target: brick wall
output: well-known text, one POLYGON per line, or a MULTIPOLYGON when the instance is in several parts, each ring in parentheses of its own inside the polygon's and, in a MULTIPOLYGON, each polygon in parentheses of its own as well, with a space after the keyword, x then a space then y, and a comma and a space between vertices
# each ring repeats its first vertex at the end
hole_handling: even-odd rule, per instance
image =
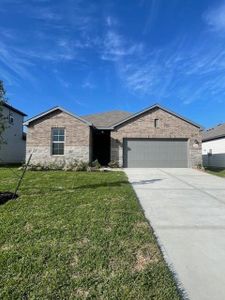
POLYGON ((85 161, 89 161, 90 151, 90 127, 86 124, 64 112, 56 111, 48 115, 31 123, 28 128, 27 134, 26 157, 27 159, 32 150, 34 153, 32 159, 32 164, 40 163, 55 162, 59 162, 64 160, 68 160, 77 159, 85 161), (51 154, 51 131, 53 127, 60 127, 65 128, 65 147, 63 156, 56 156, 51 154))
POLYGON ((129 121, 118 127, 113 131, 111 133, 111 160, 118 160, 121 167, 123 163, 123 138, 186 138, 190 141, 188 142, 189 152, 189 167, 195 167, 202 162, 201 151, 201 141, 202 139, 200 129, 185 121, 161 109, 155 109, 151 111, 146 113, 145 113, 138 117, 129 121), (154 120, 159 118, 159 128, 154 128, 154 120))

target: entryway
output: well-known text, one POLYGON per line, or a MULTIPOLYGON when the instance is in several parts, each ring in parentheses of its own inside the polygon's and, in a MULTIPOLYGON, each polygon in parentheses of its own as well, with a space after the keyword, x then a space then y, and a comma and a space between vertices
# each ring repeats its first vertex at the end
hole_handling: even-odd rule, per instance
POLYGON ((103 166, 107 166, 110 161, 110 130, 101 130, 93 129, 92 134, 92 161, 98 160, 99 163, 103 166))

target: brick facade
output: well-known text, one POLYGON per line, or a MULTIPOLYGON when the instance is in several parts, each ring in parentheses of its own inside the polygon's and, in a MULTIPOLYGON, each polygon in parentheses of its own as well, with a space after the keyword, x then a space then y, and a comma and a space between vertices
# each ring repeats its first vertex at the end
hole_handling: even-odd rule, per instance
POLYGON ((50 163, 74 160, 75 159, 82 160, 86 162, 90 162, 90 129, 89 125, 74 117, 62 111, 58 110, 51 113, 29 124, 28 129, 27 135, 26 154, 26 159, 33 150, 32 164, 43 163, 50 163), (65 142, 64 155, 55 156, 51 154, 52 147, 51 136, 53 127, 60 127, 65 128, 65 142))
POLYGON ((197 165, 202 163, 201 148, 201 132, 199 128, 187 122, 182 119, 171 114, 161 109, 157 108, 133 118, 119 126, 111 132, 111 160, 119 161, 120 166, 124 165, 123 164, 123 139, 126 138, 183 138, 188 139, 189 155, 189 167, 196 167, 197 165), (154 120, 159 118, 159 128, 154 128, 154 120))

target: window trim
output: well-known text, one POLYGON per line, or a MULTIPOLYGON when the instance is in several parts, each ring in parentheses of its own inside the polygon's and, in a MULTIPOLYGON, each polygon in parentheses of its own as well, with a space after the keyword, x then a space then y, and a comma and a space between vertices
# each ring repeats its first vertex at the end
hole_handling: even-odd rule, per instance
POLYGON ((66 136, 65 131, 66 133, 65 127, 52 127, 51 130, 51 147, 50 152, 51 150, 51 156, 59 156, 61 157, 65 155, 65 144, 66 136), (55 129, 60 129, 58 130, 63 129, 64 131, 64 141, 53 141, 53 130, 55 129), (60 144, 64 144, 63 153, 64 154, 53 154, 53 144, 55 143, 60 144))

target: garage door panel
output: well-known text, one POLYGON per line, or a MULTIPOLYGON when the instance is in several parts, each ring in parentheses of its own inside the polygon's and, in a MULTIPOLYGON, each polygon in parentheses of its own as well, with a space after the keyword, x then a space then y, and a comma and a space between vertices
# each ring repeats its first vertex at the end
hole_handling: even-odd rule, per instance
POLYGON ((124 166, 127 167, 174 167, 187 167, 188 165, 187 144, 187 140, 169 139, 124 139, 124 166))

